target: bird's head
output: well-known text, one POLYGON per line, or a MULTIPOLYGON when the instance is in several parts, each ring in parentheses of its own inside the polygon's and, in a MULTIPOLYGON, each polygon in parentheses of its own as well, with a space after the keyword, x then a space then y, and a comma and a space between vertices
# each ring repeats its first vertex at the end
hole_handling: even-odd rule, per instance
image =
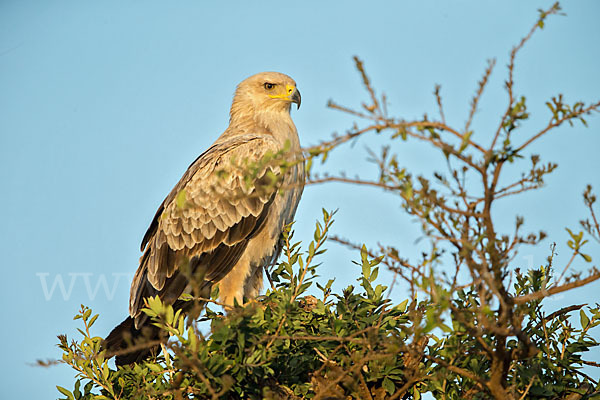
POLYGON ((299 109, 301 101, 300 93, 296 87, 295 81, 287 75, 276 72, 262 72, 246 79, 239 84, 235 93, 231 110, 231 119, 242 115, 247 116, 251 115, 255 116, 258 113, 279 113, 284 112, 289 114, 292 102, 296 104, 299 109))

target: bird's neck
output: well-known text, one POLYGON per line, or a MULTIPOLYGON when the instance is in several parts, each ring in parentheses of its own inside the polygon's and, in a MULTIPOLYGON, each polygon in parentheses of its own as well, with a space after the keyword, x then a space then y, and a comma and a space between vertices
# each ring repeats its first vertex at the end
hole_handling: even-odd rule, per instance
POLYGON ((238 132, 261 134, 268 134, 272 136, 280 143, 282 147, 289 141, 293 150, 299 150, 300 146, 296 128, 288 109, 268 109, 252 112, 242 112, 245 110, 232 110, 229 126, 225 133, 230 132, 238 132))

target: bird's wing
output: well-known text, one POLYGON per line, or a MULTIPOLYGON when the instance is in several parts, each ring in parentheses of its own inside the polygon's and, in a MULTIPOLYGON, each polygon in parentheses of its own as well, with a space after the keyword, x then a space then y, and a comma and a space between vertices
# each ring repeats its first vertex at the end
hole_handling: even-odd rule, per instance
POLYGON ((142 242, 143 255, 131 286, 130 315, 134 317, 139 314, 145 297, 157 294, 173 301, 184 291, 187 281, 179 273, 180 264, 194 258, 202 258, 206 267, 204 280, 217 282, 227 274, 239 259, 249 239, 263 228, 276 192, 276 187, 267 183, 281 173, 280 168, 262 163, 266 155, 281 151, 279 144, 269 135, 246 134, 236 136, 215 144, 195 160, 178 183, 160 206, 142 242))

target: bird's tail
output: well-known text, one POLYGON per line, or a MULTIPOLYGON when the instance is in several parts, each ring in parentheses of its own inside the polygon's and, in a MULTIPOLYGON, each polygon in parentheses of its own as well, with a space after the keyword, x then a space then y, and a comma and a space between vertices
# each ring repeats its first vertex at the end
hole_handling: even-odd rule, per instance
MULTIPOLYGON (((125 365, 140 362, 159 354, 161 350, 161 343, 165 343, 169 337, 169 333, 154 325, 151 318, 146 318, 142 320, 142 324, 139 329, 135 327, 134 319, 127 317, 124 321, 114 328, 102 343, 102 348, 107 351, 106 358, 116 357, 115 361, 117 366, 125 365)), ((205 305, 205 301, 189 301, 177 300, 173 305, 174 310, 182 310, 186 315, 188 319, 188 324, 197 319, 205 305)))
POLYGON ((168 339, 168 334, 156 326, 152 325, 150 318, 138 329, 135 328, 134 319, 128 316, 125 320, 113 329, 103 342, 102 346, 107 352, 106 358, 116 356, 116 365, 119 366, 139 362, 151 357, 159 354, 161 348, 160 344, 168 339))

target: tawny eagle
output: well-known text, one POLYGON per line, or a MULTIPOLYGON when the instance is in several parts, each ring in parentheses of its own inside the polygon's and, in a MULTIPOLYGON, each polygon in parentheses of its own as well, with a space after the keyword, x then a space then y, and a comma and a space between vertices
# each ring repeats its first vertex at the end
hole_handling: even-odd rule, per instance
POLYGON ((304 164, 301 160, 301 150, 297 131, 290 115, 292 102, 300 108, 301 97, 294 80, 288 76, 277 72, 264 72, 249 77, 238 85, 231 105, 229 126, 208 149, 195 160, 159 207, 142 241, 140 263, 131 286, 129 310, 129 317, 113 330, 103 343, 109 354, 117 354, 116 363, 120 365, 141 361, 159 347, 141 345, 130 347, 141 336, 156 342, 160 340, 160 332, 142 311, 146 297, 158 296, 166 303, 185 310, 191 302, 178 300, 183 293, 189 292, 193 277, 201 277, 200 285, 203 290, 218 282, 220 301, 229 305, 242 304, 244 298, 255 298, 262 288, 264 267, 275 261, 281 250, 281 237, 284 226, 292 221, 303 189, 304 181, 304 164), (263 161, 271 155, 280 154, 283 150, 297 158, 284 167, 263 161), (259 182, 268 189, 258 190, 259 182), (270 186, 264 182, 276 182, 270 186))

